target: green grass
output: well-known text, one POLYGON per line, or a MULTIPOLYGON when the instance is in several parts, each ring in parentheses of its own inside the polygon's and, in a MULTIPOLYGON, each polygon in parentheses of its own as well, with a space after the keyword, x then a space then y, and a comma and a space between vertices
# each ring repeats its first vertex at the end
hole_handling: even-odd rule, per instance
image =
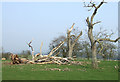
MULTIPOLYGON (((78 65, 58 65, 54 64, 40 65, 34 64, 18 65, 13 65, 3 64, 2 67, 2 79, 5 80, 118 80, 118 70, 113 67, 119 63, 116 61, 101 61, 100 65, 99 63, 99 68, 97 69, 92 69, 90 64, 84 66, 78 65), (59 68, 61 69, 68 68, 71 70, 69 71, 59 71, 55 70, 57 71, 44 70, 47 68, 59 68)), ((3 61, 3 63, 6 62, 11 62, 9 61, 3 61)))

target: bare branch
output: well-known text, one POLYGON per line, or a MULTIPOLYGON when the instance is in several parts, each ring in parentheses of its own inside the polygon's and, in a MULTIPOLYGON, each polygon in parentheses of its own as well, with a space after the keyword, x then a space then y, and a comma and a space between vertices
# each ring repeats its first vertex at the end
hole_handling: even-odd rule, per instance
POLYGON ((42 41, 40 48, 40 53, 37 53, 35 56, 35 58, 39 56, 40 55, 42 55, 42 49, 43 43, 42 41))
POLYGON ((108 38, 97 39, 97 41, 105 41, 116 42, 120 39, 120 37, 115 40, 112 40, 108 38))
POLYGON ((96 7, 95 3, 91 1, 87 6, 84 1, 84 7, 89 7, 94 8, 92 7, 96 8, 96 7))
POLYGON ((59 56, 57 55, 61 52, 59 52, 55 55, 53 56, 59 56))
POLYGON ((31 40, 28 44, 29 47, 31 47, 31 50, 34 51, 32 46, 31 45, 31 44, 33 40, 31 40))
POLYGON ((86 20, 89 30, 91 27, 91 23, 89 22, 89 18, 88 16, 86 20))
POLYGON ((77 37, 75 35, 71 35, 70 38, 73 37, 77 37))
POLYGON ((29 48, 30 46, 32 51, 32 60, 34 63, 34 50, 32 46, 31 47, 32 40, 28 43, 29 48))
POLYGON ((87 24, 89 24, 89 18, 88 16, 86 20, 87 24))
POLYGON ((103 0, 95 9, 91 17, 91 24, 92 24, 94 16, 96 15, 97 11, 102 5, 103 3, 107 3, 103 1, 105 0, 103 0))
MULTIPOLYGON (((98 39, 94 41, 94 43, 92 44, 92 46, 97 42, 101 45, 100 41, 110 41, 110 42, 117 42, 120 39, 120 37, 117 38, 116 40, 112 40, 108 38, 102 38, 102 39, 98 39)), ((101 46, 101 47, 103 47, 101 46)), ((100 51, 100 52, 102 52, 100 51)), ((102 50, 102 49, 101 49, 102 50)))
POLYGON ((43 43, 42 41, 40 48, 40 55, 42 55, 42 49, 43 43))
POLYGON ((82 34, 82 30, 79 35, 77 37, 72 45, 73 46, 74 46, 79 38, 82 34))
POLYGON ((92 24, 94 25, 102 22, 100 21, 96 22, 92 24))
POLYGON ((101 48, 100 51, 97 53, 100 54, 103 49, 103 46, 101 42, 100 41, 96 41, 100 44, 101 48))
POLYGON ((38 52, 35 56, 35 58, 39 56, 41 54, 39 53, 38 52))
POLYGON ((64 44, 67 39, 65 39, 65 40, 61 42, 58 46, 52 49, 48 56, 50 56, 55 52, 64 44))
POLYGON ((74 22, 72 26, 68 31, 70 33, 71 32, 75 24, 74 22))
POLYGON ((108 35, 107 34, 103 34, 106 35, 105 38, 110 37, 114 34, 113 31, 112 33, 108 35))
POLYGON ((96 36, 97 38, 100 34, 104 35, 101 33, 108 31, 106 29, 102 31, 100 27, 100 31, 96 36))

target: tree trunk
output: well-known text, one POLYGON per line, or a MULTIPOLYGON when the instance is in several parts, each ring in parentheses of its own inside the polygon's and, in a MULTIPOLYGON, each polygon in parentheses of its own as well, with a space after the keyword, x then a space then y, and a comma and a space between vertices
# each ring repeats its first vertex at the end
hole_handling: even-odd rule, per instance
POLYGON ((70 47, 69 45, 69 51, 68 56, 71 57, 72 57, 73 47, 70 47))
MULTIPOLYGON (((73 42, 72 40, 71 42, 71 38, 72 34, 71 36, 70 34, 73 28, 74 24, 74 22, 71 28, 72 29, 67 30, 67 45, 68 57, 72 57, 73 48, 75 45, 77 41, 82 34, 82 30, 80 33, 73 42)), ((75 35, 74 34, 74 36, 75 36, 75 35)))
POLYGON ((89 28, 88 32, 88 36, 90 40, 91 44, 92 54, 92 67, 96 69, 97 67, 98 69, 98 65, 96 55, 96 43, 93 42, 95 42, 92 31, 92 28, 89 28))
POLYGON ((96 69, 97 67, 98 69, 98 66, 96 54, 96 45, 95 43, 92 47, 92 67, 96 69))
POLYGON ((67 55, 69 58, 69 50, 70 38, 70 34, 71 33, 67 32, 67 55))

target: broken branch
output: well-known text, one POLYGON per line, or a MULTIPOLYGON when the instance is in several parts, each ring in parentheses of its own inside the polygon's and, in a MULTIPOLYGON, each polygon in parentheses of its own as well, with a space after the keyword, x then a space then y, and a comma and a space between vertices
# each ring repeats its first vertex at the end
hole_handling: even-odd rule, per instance
POLYGON ((68 31, 70 33, 71 32, 75 24, 74 22, 72 26, 68 31))
POLYGON ((32 46, 31 45, 31 44, 33 40, 31 40, 28 44, 29 47, 31 47, 31 50, 34 51, 32 46))
POLYGON ((32 46, 31 45, 31 44, 33 40, 31 40, 28 44, 29 47, 31 47, 32 53, 32 60, 34 63, 34 50, 32 46))
POLYGON ((65 40, 61 42, 58 46, 52 49, 48 56, 50 56, 62 46, 67 39, 65 39, 65 40))

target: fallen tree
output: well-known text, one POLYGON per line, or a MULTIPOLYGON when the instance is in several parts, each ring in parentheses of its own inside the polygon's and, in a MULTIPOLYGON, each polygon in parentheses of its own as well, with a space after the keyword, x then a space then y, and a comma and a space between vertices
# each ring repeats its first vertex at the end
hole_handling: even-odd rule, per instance
MULTIPOLYGON (((27 61, 27 63, 36 64, 55 64, 61 65, 65 64, 63 65, 68 64, 74 64, 81 65, 81 62, 77 61, 79 62, 74 61, 73 63, 73 58, 71 58, 72 54, 73 48, 75 45, 77 41, 82 34, 82 30, 80 33, 76 38, 72 44, 71 45, 71 40, 70 40, 72 36, 76 36, 74 35, 70 35, 71 32, 73 28, 74 24, 74 22, 72 26, 68 31, 67 34, 67 38, 66 38, 62 41, 55 47, 52 49, 48 55, 42 55, 42 49, 41 51, 43 43, 42 41, 40 48, 40 53, 36 53, 38 54, 34 55, 34 50, 31 44, 33 40, 31 40, 28 44, 29 48, 30 47, 32 51, 32 62, 31 60, 27 61), (56 57, 59 53, 59 52, 55 55, 53 57, 53 54, 67 41, 68 44, 69 42, 69 54, 68 52, 69 57, 67 58, 60 57, 56 57)), ((15 64, 18 63, 16 64, 22 63, 22 60, 16 55, 12 55, 11 60, 13 61, 11 62, 15 64)))
MULTIPOLYGON (((49 54, 48 55, 44 55, 40 54, 43 52, 41 50, 43 43, 41 43, 40 52, 41 53, 37 53, 34 57, 34 55, 32 52, 32 61, 27 62, 29 63, 34 64, 49 64, 47 63, 51 64, 50 63, 52 64, 53 63, 61 65, 62 64, 67 64, 71 61, 68 61, 73 59, 69 58, 65 58, 53 56, 52 57, 53 53, 54 53, 65 43, 67 39, 66 39, 60 43, 57 47, 53 48, 49 54), (40 58, 37 58, 38 57, 40 58)), ((28 43, 29 47, 31 47, 31 49, 33 53, 34 51, 32 46, 31 46, 32 40, 28 43)))
POLYGON ((19 58, 17 54, 11 54, 11 61, 12 59, 11 64, 52 64, 65 65, 83 65, 84 66, 86 64, 90 64, 90 62, 84 62, 78 61, 74 61, 74 59, 67 57, 69 58, 65 58, 52 56, 48 57, 50 56, 45 56, 41 57, 33 62, 33 61, 25 59, 26 58, 19 58))

